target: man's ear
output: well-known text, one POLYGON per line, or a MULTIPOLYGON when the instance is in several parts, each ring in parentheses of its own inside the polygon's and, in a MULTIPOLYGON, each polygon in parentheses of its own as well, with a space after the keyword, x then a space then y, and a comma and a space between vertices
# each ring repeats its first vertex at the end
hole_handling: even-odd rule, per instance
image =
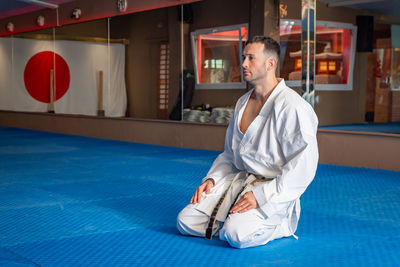
POLYGON ((276 59, 272 57, 269 57, 266 62, 267 71, 270 71, 275 69, 276 63, 276 59))

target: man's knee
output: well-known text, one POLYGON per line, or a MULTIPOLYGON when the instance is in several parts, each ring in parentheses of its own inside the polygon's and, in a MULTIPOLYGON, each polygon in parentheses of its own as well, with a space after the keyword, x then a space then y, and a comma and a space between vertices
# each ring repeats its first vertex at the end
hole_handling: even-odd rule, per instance
POLYGON ((252 225, 247 222, 243 221, 243 217, 239 218, 239 214, 236 216, 229 217, 225 222, 223 227, 220 231, 220 239, 228 242, 232 247, 237 248, 245 248, 263 245, 267 243, 270 239, 271 235, 274 231, 274 228, 260 227, 260 225, 252 225))
POLYGON ((177 227, 180 233, 184 235, 204 236, 205 230, 206 225, 208 221, 208 216, 198 211, 192 207, 194 205, 189 205, 186 207, 178 214, 177 219, 177 227))
POLYGON ((233 221, 228 219, 225 222, 222 229, 220 231, 220 239, 223 240, 227 241, 232 247, 238 248, 242 248, 246 247, 245 245, 245 241, 246 241, 242 233, 242 229, 240 229, 247 226, 242 226, 238 224, 233 221))
POLYGON ((189 227, 190 229, 190 221, 187 215, 183 209, 178 215, 177 218, 177 228, 181 234, 185 235, 189 235, 188 230, 189 227))
POLYGON ((262 232, 258 233, 254 233, 249 235, 242 235, 241 230, 236 227, 229 227, 225 228, 225 226, 220 232, 220 239, 224 240, 228 242, 231 247, 242 249, 240 248, 245 248, 258 246, 266 244, 269 241, 262 238, 263 239, 256 238, 259 236, 264 234, 262 232))

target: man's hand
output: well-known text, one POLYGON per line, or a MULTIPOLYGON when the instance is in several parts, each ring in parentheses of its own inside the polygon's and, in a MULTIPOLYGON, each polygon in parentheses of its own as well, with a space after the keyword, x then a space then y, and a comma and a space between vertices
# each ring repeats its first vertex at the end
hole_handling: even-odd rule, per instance
POLYGON ((230 211, 230 213, 242 213, 248 211, 252 209, 258 208, 258 204, 254 196, 253 192, 249 191, 244 194, 238 202, 234 205, 230 211))
POLYGON ((196 188, 195 192, 190 201, 190 204, 195 204, 200 202, 201 200, 202 193, 205 191, 206 194, 209 194, 212 187, 214 187, 214 180, 212 179, 208 179, 203 183, 197 188, 196 188))

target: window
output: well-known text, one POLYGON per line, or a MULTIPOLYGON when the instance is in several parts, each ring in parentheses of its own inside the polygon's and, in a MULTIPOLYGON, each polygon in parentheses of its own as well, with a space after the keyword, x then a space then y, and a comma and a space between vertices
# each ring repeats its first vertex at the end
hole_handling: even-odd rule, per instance
POLYGON ((158 82, 157 115, 157 119, 166 119, 168 116, 168 101, 169 79, 169 42, 161 42, 159 45, 159 71, 158 82))
MULTIPOLYGON (((316 27, 315 78, 316 90, 352 90, 356 35, 357 27, 351 24, 331 22, 317 21, 316 27)), ((286 81, 289 86, 300 86, 301 74, 301 30, 300 21, 292 20, 281 20, 280 32, 281 52, 281 75, 286 81)))
POLYGON ((191 33, 192 49, 195 68, 195 89, 242 89, 247 87, 241 70, 242 58, 242 48, 247 39, 247 24, 236 25, 209 29, 198 30, 191 33))

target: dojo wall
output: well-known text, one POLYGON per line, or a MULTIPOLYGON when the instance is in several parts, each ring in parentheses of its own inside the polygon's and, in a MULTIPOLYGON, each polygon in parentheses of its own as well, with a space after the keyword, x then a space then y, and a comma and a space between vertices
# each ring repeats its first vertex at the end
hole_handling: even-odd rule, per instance
MULTIPOLYGON (((170 121, 123 118, 115 118, 111 119, 99 117, 37 113, 0 111, 0 125, 5 126, 24 128, 69 134, 134 142, 181 147, 219 150, 223 149, 226 125, 206 124, 170 121)), ((400 171, 400 166, 398 162, 400 147, 400 135, 392 134, 328 130, 320 129, 317 134, 319 150, 319 162, 333 164, 386 169, 400 171)))
MULTIPOLYGON (((170 7, 161 9, 114 17, 111 20, 111 38, 120 38, 122 30, 130 29, 127 38, 132 41, 127 47, 126 79, 128 100, 128 115, 132 117, 154 119, 156 118, 157 85, 156 72, 151 70, 157 66, 157 46, 159 41, 169 40, 171 47, 171 73, 175 73, 170 80, 169 108, 171 111, 176 102, 179 91, 180 53, 180 27, 176 7, 170 7)), ((363 122, 365 110, 366 72, 366 61, 367 53, 356 53, 352 91, 318 91, 319 101, 315 108, 321 125, 363 122)), ((244 23, 249 22, 251 1, 233 0, 204 0, 204 1, 192 3, 194 22, 189 28, 189 32, 198 29, 244 23)), ((232 105, 247 90, 196 90, 193 98, 192 105, 208 103, 214 106, 223 106, 232 105)), ((344 22, 355 24, 356 15, 371 15, 370 13, 348 8, 329 8, 324 4, 317 1, 317 20, 344 22)), ((102 20, 88 23, 69 25, 66 32, 67 27, 62 27, 55 29, 57 34, 81 36, 89 33, 93 36, 107 36, 106 26, 102 20)), ((80 6, 85 12, 85 16, 102 18, 106 13, 106 9, 113 9, 108 1, 89 1, 78 1, 68 4, 72 7, 80 6)), ((296 0, 282 0, 281 3, 288 6, 288 19, 300 19, 300 3, 296 0)), ((19 17, 16 21, 20 24, 30 25, 31 29, 37 28, 34 24, 34 18, 40 13, 35 12, 19 17)), ((185 64, 187 69, 193 69, 191 49, 188 37, 185 37, 185 64)), ((68 24, 74 22, 69 16, 69 9, 60 9, 60 19, 68 24)), ((375 23, 385 22, 389 24, 400 20, 380 15, 375 17, 375 23)), ((46 10, 42 12, 51 24, 54 19, 54 11, 46 10)), ((51 28, 46 30, 51 33, 51 28)), ((118 14, 115 9, 114 14, 118 14)))

